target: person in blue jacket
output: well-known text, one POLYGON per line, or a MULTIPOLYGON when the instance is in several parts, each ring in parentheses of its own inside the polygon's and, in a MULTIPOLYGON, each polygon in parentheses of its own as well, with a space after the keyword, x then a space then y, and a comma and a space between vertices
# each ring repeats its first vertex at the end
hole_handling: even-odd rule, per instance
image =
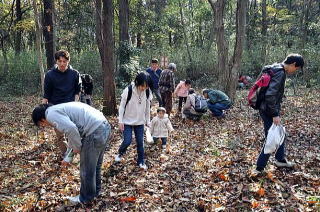
POLYGON ((152 91, 159 103, 159 107, 163 106, 163 102, 161 96, 159 86, 159 81, 162 70, 159 67, 158 60, 156 59, 152 59, 151 62, 151 67, 150 67, 145 71, 150 75, 153 85, 152 91))

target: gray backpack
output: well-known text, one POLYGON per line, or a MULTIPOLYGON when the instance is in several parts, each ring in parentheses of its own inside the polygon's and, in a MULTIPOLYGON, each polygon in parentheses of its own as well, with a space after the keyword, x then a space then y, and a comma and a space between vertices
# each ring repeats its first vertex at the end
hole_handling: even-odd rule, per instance
POLYGON ((208 107, 207 104, 207 100, 201 96, 200 95, 196 95, 195 98, 195 104, 194 109, 196 112, 203 113, 207 112, 208 107))

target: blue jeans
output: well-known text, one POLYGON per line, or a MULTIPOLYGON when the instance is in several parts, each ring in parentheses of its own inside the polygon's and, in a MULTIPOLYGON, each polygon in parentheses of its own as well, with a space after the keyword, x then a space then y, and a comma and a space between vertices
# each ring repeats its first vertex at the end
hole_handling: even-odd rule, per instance
POLYGON ((221 103, 217 103, 213 104, 208 101, 208 104, 207 102, 209 110, 213 113, 213 115, 217 117, 221 117, 223 114, 223 110, 229 109, 230 107, 230 105, 223 104, 221 103))
POLYGON ((82 145, 80 155, 80 178, 81 182, 80 195, 80 200, 82 203, 86 203, 94 199, 94 197, 98 196, 101 190, 101 168, 103 160, 104 153, 107 146, 108 140, 111 133, 111 129, 110 124, 106 121, 97 128, 93 133, 86 137, 82 139, 82 145))
POLYGON ((157 100, 159 103, 159 107, 162 107, 163 106, 163 102, 161 97, 160 90, 158 87, 157 89, 153 89, 152 91, 154 95, 155 95, 157 100))
MULTIPOLYGON (((270 156, 270 154, 264 154, 264 148, 265 144, 264 144, 257 161, 257 170, 262 171, 266 166, 270 156)), ((267 137, 268 131, 272 125, 273 121, 273 118, 269 116, 261 111, 260 110, 260 115, 263 121, 264 125, 265 138, 267 137)), ((275 157, 277 161, 281 161, 285 160, 285 139, 284 141, 281 146, 280 146, 276 152, 275 157)))
POLYGON ((126 151, 129 145, 131 144, 132 140, 132 130, 134 131, 137 144, 138 159, 137 161, 138 165, 140 164, 144 164, 144 146, 143 142, 144 138, 144 125, 124 125, 123 137, 123 141, 120 147, 118 152, 121 157, 126 151))
MULTIPOLYGON (((160 140, 161 138, 162 144, 162 145, 166 145, 167 141, 167 137, 161 137, 160 140)), ((154 142, 156 142, 159 138, 157 137, 153 137, 154 142)))

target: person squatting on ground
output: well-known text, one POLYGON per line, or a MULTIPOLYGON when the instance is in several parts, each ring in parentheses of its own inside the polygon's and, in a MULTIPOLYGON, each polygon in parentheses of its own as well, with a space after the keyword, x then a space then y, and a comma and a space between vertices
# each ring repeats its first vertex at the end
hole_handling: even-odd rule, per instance
MULTIPOLYGON (((49 103, 54 105, 62 103, 70 102, 75 101, 79 101, 79 96, 81 88, 81 78, 79 72, 71 67, 69 64, 70 60, 70 54, 64 50, 60 50, 55 53, 55 57, 56 65, 50 70, 46 73, 44 81, 44 93, 42 103, 45 104, 49 103)), ((67 146, 66 146, 64 134, 60 133, 61 132, 55 130, 56 136, 55 143, 59 148, 61 152, 63 158, 67 150, 67 146)))
POLYGON ((160 77, 159 84, 162 101, 168 115, 169 117, 172 111, 172 95, 174 91, 175 87, 174 76, 174 71, 176 71, 176 64, 172 63, 170 63, 167 69, 163 70, 160 77))
POLYGON ((165 151, 166 149, 167 141, 169 134, 170 133, 174 130, 166 112, 165 108, 161 107, 160 106, 157 110, 157 116, 154 117, 151 122, 150 128, 151 134, 155 143, 157 140, 161 140, 162 150, 165 151))
POLYGON ((223 92, 219 90, 204 89, 203 91, 203 95, 207 100, 208 98, 208 108, 212 113, 213 116, 219 118, 224 118, 224 110, 226 110, 230 108, 232 104, 230 98, 223 92))
POLYGON ((41 104, 34 109, 32 113, 32 118, 35 125, 43 127, 54 127, 58 132, 66 134, 68 141, 68 146, 72 149, 74 153, 80 153, 80 183, 81 181, 80 194, 77 196, 67 198, 73 203, 88 203, 100 194, 101 188, 101 165, 102 167, 104 153, 106 148, 111 131, 110 125, 101 112, 92 107, 80 102, 70 102, 51 106, 51 104, 41 104))
POLYGON ((123 133, 123 141, 118 151, 118 155, 115 157, 115 161, 119 162, 122 158, 132 141, 132 131, 134 131, 137 144, 137 150, 138 156, 137 163, 139 167, 146 170, 147 168, 144 161, 144 125, 150 126, 150 106, 152 98, 152 93, 150 92, 150 88, 152 91, 152 82, 149 74, 141 72, 136 77, 134 81, 131 85, 124 89, 121 96, 121 100, 119 108, 119 128, 123 133), (131 97, 129 96, 131 91, 131 97))
POLYGON ((181 112, 183 102, 184 103, 186 103, 186 101, 190 87, 191 87, 191 82, 190 80, 186 80, 184 81, 180 81, 180 82, 177 86, 174 92, 174 96, 177 96, 179 99, 178 108, 178 112, 181 112))
POLYGON ((196 94, 193 88, 190 88, 189 91, 189 96, 188 94, 187 99, 182 111, 182 118, 185 118, 198 121, 200 120, 203 114, 204 113, 202 113, 195 111, 195 102, 196 94))
MULTIPOLYGON (((286 57, 286 59, 281 63, 271 65, 271 70, 273 73, 269 85, 261 102, 259 110, 260 115, 263 121, 265 137, 267 137, 268 131, 272 124, 279 125, 281 124, 280 114, 282 98, 283 98, 285 85, 286 75, 295 73, 298 69, 303 68, 304 64, 304 60, 302 56, 298 54, 291 54, 286 57)), ((278 167, 293 167, 294 163, 288 161, 285 157, 285 139, 278 149, 275 154, 275 158, 276 160, 275 165, 278 167)), ((254 170, 254 174, 258 174, 262 172, 266 166, 270 156, 270 154, 264 154, 264 145, 261 151, 257 160, 256 169, 254 170)))
POLYGON ((82 83, 82 87, 81 92, 80 101, 89 105, 92 105, 92 97, 93 85, 93 81, 92 77, 88 74, 82 74, 81 77, 82 83))
POLYGON ((152 91, 156 98, 159 103, 159 107, 163 106, 163 102, 162 101, 160 92, 159 87, 159 81, 162 70, 159 68, 159 64, 157 59, 152 59, 151 62, 151 66, 145 71, 150 75, 153 85, 152 91))

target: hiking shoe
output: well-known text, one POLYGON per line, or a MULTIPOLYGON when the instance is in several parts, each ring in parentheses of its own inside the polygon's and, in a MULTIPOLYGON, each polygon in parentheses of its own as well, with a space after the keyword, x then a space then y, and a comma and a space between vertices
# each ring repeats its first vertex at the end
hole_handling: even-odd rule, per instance
POLYGON ((122 159, 121 155, 119 154, 115 156, 115 162, 120 162, 122 159))
POLYGON ((77 196, 71 197, 67 197, 67 198, 70 202, 71 203, 74 205, 81 203, 79 196, 80 197, 78 194, 77 196))
POLYGON ((139 164, 139 167, 142 169, 147 170, 148 167, 144 164, 140 163, 142 164, 139 164))
POLYGON ((64 155, 63 161, 67 163, 72 163, 74 156, 73 150, 70 148, 68 148, 64 155))
POLYGON ((283 162, 277 161, 276 159, 275 164, 277 167, 283 167, 290 168, 294 167, 295 163, 291 162, 290 162, 285 159, 283 162))

